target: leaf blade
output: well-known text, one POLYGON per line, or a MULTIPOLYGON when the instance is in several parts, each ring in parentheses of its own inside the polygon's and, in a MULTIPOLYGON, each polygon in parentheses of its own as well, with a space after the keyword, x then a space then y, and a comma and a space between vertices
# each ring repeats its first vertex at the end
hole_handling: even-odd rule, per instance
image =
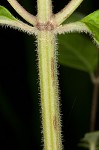
POLYGON ((84 71, 89 72, 89 73, 94 72, 95 69, 97 65, 98 61, 98 52, 96 46, 88 39, 82 35, 78 34, 70 33, 72 34, 65 35, 67 34, 63 35, 59 35, 59 54, 60 52, 59 58, 59 62, 63 65, 67 66, 84 71), (83 44, 84 43, 86 44, 83 44))
POLYGON ((4 19, 9 20, 17 20, 6 8, 0 5, 0 20, 6 20, 4 19))
MULTIPOLYGON (((86 35, 84 35, 76 33, 68 33, 70 34, 60 35, 58 36, 59 42, 59 63, 66 66, 81 70, 90 73, 94 72, 98 63, 98 48, 93 44, 89 38, 90 37, 86 37, 86 35)), ((76 14, 74 13, 65 23, 77 21, 81 20, 85 17, 83 15, 76 13, 76 14)))
POLYGON ((81 22, 85 23, 88 28, 89 28, 92 33, 94 39, 97 45, 99 45, 99 10, 95 11, 82 19, 81 22))

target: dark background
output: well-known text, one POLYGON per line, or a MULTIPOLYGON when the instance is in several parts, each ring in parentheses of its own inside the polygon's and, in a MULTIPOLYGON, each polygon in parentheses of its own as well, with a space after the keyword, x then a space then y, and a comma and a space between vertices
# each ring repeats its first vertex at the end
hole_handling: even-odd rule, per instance
MULTIPOLYGON (((38 84, 37 61, 36 48, 35 44, 36 40, 34 36, 29 36, 16 30, 11 29, 3 27, 0 27, 0 150, 17 149, 34 149, 40 150, 42 149, 41 136, 40 108, 39 104, 40 104, 38 84)), ((65 150, 72 150, 83 149, 77 147, 77 145, 82 137, 83 137, 85 133, 90 131, 90 118, 91 104, 93 89, 93 84, 92 84, 88 73, 67 67, 59 65, 59 72, 60 94, 62 106, 61 107, 62 112, 63 128, 63 134, 64 138, 63 142, 65 150)), ((83 13, 88 14, 92 12, 97 9, 99 9, 97 0, 85 0, 82 5, 76 10, 83 13)), ((36 15, 36 0, 22 0, 24 1, 19 0, 20 4, 21 4, 30 12, 36 15)), ((55 13, 62 9, 68 2, 68 0, 62 0, 54 1, 53 0, 54 9, 53 7, 55 13)), ((10 6, 7 1, 0 0, 0 5, 2 5, 9 9, 14 15, 21 19, 21 18, 10 6)), ((99 131, 99 126, 98 121, 99 111, 97 111, 96 127, 94 128, 99 131)))

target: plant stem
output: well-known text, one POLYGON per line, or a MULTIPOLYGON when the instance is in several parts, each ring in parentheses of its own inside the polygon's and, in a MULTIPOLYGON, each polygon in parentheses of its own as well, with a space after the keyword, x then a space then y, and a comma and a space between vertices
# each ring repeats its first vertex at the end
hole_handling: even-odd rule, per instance
POLYGON ((95 142, 91 142, 90 145, 90 150, 96 150, 96 146, 95 142))
POLYGON ((77 23, 77 21, 75 22, 66 24, 62 25, 61 25, 55 29, 54 28, 54 33, 57 34, 61 34, 75 32, 80 32, 78 33, 82 32, 81 33, 83 32, 91 34, 91 32, 90 31, 84 23, 78 21, 77 23))
POLYGON ((41 103, 41 107, 42 113, 41 111, 42 119, 43 136, 44 146, 44 150, 62 150, 61 127, 60 119, 59 104, 58 86, 57 71, 56 53, 55 44, 55 36, 53 32, 51 30, 51 24, 50 20, 52 15, 52 5, 51 0, 39 0, 37 1, 38 11, 37 18, 38 22, 37 23, 37 27, 39 30, 38 37, 37 35, 38 43, 38 51, 39 71, 40 85, 41 103))
POLYGON ((98 65, 94 76, 94 74, 91 74, 91 78, 94 85, 93 86, 93 92, 92 103, 91 114, 90 127, 90 131, 94 131, 95 129, 96 118, 97 110, 98 97, 99 91, 99 65, 98 65))
POLYGON ((15 29, 19 29, 17 30, 25 32, 30 35, 36 34, 35 35, 39 34, 38 33, 38 32, 37 28, 34 27, 22 22, 23 21, 17 20, 13 21, 5 20, 1 19, 3 20, 0 20, 0 24, 8 26, 8 25, 13 28, 15 29))
POLYGON ((96 117, 97 105, 98 95, 99 83, 95 83, 94 86, 93 93, 92 104, 91 117, 90 130, 93 131, 95 130, 95 127, 96 117))
POLYGON ((38 50, 39 68, 40 85, 41 101, 42 117, 42 121, 44 141, 44 149, 47 150, 62 150, 61 133, 60 117, 59 112, 59 105, 58 90, 57 71, 56 57, 55 46, 55 39, 54 34, 48 31, 41 31, 38 35, 38 50))
POLYGON ((15 10, 18 14, 28 22, 33 25, 37 24, 36 23, 36 17, 31 14, 24 9, 17 1, 18 0, 7 0, 10 4, 15 10))
POLYGON ((51 0, 38 0, 37 3, 38 8, 38 12, 37 17, 40 23, 44 23, 50 20, 50 19, 52 15, 52 4, 51 0))
POLYGON ((59 12, 55 15, 55 20, 57 25, 59 25, 69 17, 76 9, 81 3, 83 0, 72 0, 67 4, 69 5, 67 5, 59 12))

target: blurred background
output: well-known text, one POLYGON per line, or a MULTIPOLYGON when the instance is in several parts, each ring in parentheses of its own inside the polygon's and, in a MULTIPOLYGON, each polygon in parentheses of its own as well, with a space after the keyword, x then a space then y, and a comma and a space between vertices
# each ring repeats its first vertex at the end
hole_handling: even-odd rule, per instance
MULTIPOLYGON (((23 149, 30 150, 34 149, 41 150, 43 149, 41 141, 41 132, 40 109, 39 82, 38 77, 37 63, 36 44, 36 40, 34 36, 30 36, 12 29, 0 26, 0 150, 15 149, 13 150, 19 149, 23 149)), ((90 131, 90 119, 93 90, 93 85, 91 81, 88 73, 84 71, 63 65, 59 64, 59 78, 60 90, 62 117, 63 123, 62 121, 63 127, 62 126, 64 140, 63 141, 64 146, 64 150, 77 150, 84 149, 77 146, 80 140, 84 135, 85 133, 90 131)), ((98 9, 99 9, 98 2, 97 0, 87 0, 82 3, 82 5, 76 10, 86 15, 98 9)), ((26 8, 30 12, 36 15, 36 0, 18 0, 18 2, 26 8)), ((57 1, 53 0, 53 9, 55 13, 62 9, 70 0, 59 0, 57 1)), ((0 5, 4 6, 16 17, 23 20, 10 6, 7 1, 0 0, 0 5)), ((99 124, 98 120, 99 114, 99 110, 97 110, 96 119, 95 130, 99 130, 99 124)), ((99 106, 99 102, 97 106, 99 106)))

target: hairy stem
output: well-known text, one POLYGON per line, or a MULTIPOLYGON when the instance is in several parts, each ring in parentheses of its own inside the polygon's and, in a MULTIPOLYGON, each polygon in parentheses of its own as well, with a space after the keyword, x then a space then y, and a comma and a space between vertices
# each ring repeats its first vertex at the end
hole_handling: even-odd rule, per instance
POLYGON ((62 150, 61 133, 60 117, 59 110, 59 105, 58 90, 57 71, 56 57, 55 46, 55 39, 54 34, 48 31, 41 31, 38 35, 38 50, 39 68, 40 86, 41 100, 42 118, 42 122, 43 130, 44 150, 62 150))
POLYGON ((76 9, 81 3, 83 0, 71 0, 68 5, 67 5, 59 12, 55 15, 55 20, 57 25, 59 25, 67 19, 76 9))
POLYGON ((49 24, 52 14, 52 5, 51 0, 38 0, 37 3, 38 11, 37 18, 38 22, 37 26, 40 31, 39 31, 37 39, 38 39, 38 50, 39 70, 40 85, 41 103, 41 107, 42 113, 41 111, 42 121, 43 136, 44 146, 44 150, 62 150, 61 128, 60 118, 59 105, 58 85, 57 72, 56 52, 55 47, 55 36, 53 32, 51 30, 50 22, 49 24))
POLYGON ((50 19, 52 15, 52 4, 51 0, 38 0, 37 2, 38 12, 37 16, 40 23, 44 23, 50 20, 50 19))
POLYGON ((15 10, 18 14, 28 22, 33 25, 36 25, 36 17, 31 14, 24 9, 16 0, 7 0, 10 4, 15 10))
POLYGON ((82 33, 83 32, 91 34, 90 30, 88 28, 85 24, 78 21, 78 22, 69 23, 67 24, 61 25, 55 29, 54 28, 54 33, 57 34, 62 34, 66 33, 77 32, 82 33))
POLYGON ((18 29, 18 30, 26 33, 30 35, 34 35, 32 34, 37 35, 38 33, 38 32, 37 28, 34 27, 22 22, 23 21, 17 20, 13 21, 5 20, 0 20, 0 25, 3 25, 8 26, 14 29, 18 29))

